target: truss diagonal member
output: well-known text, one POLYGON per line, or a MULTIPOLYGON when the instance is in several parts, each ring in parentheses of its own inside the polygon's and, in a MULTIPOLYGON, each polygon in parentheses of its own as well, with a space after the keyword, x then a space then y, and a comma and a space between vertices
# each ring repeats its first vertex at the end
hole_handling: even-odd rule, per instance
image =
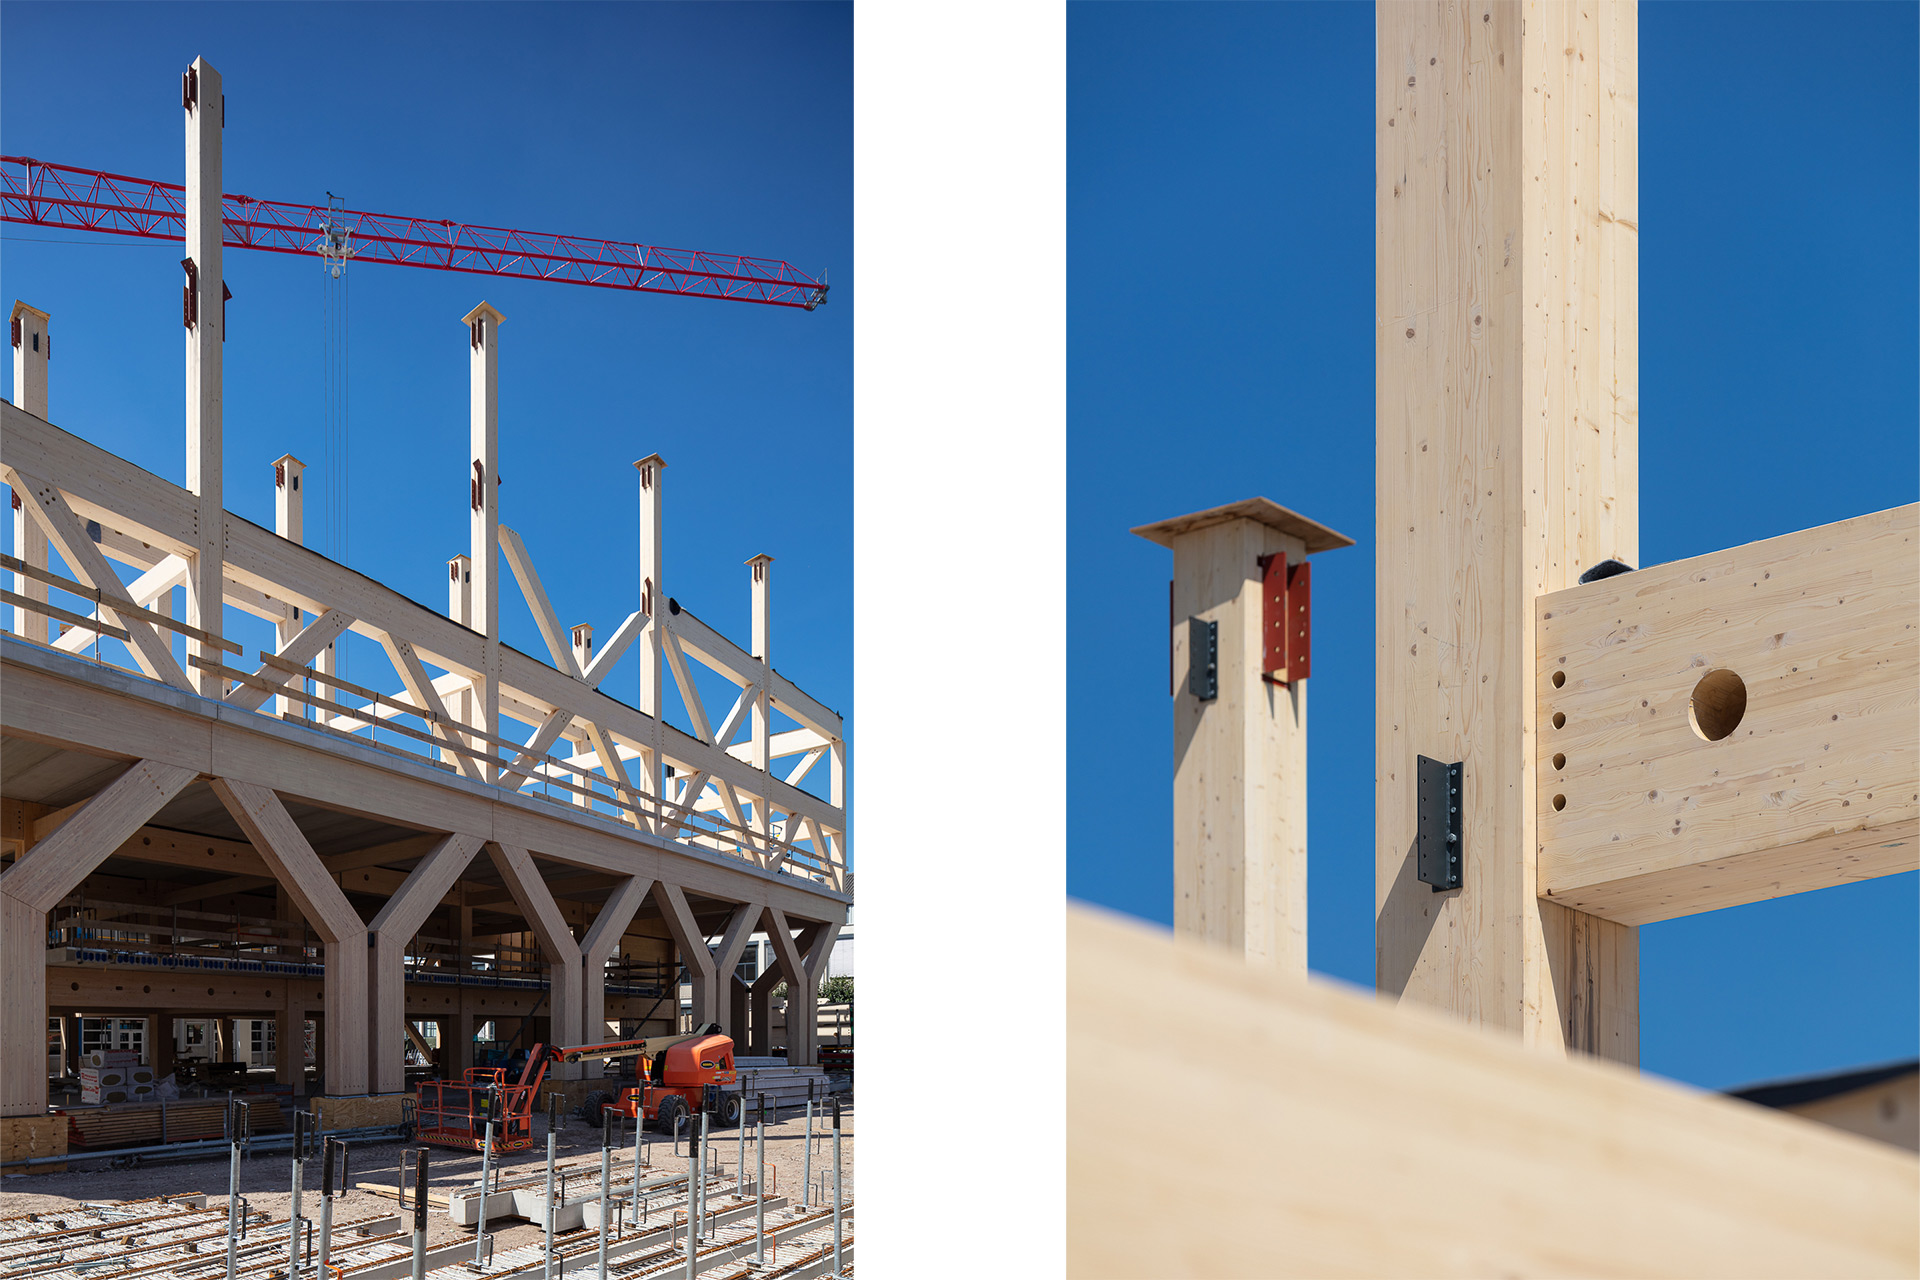
POLYGON ((591 687, 597 688, 633 641, 643 634, 649 621, 646 614, 636 611, 628 616, 588 664, 581 678, 591 687))
MULTIPOLYGON (((146 608, 162 595, 187 580, 188 564, 185 558, 175 554, 170 554, 126 587, 127 594, 135 605, 146 608)), ((55 640, 52 647, 63 652, 78 653, 92 643, 96 632, 77 626, 72 630, 55 640)), ((96 608, 89 616, 99 621, 101 609, 96 608)))
POLYGON ((150 759, 135 763, 117 779, 72 812, 68 818, 0 874, 0 891, 36 911, 49 911, 78 886, 103 860, 128 840, 198 775, 191 768, 150 759))
POLYGON ((808 750, 786 779, 787 785, 797 787, 810 771, 827 754, 827 748, 823 746, 808 750))
POLYGON ((103 594, 101 605, 129 634, 129 647, 145 673, 190 693, 195 691, 183 668, 174 658, 171 648, 139 614, 114 610, 111 598, 121 600, 131 609, 139 608, 127 595, 127 589, 90 537, 60 491, 47 480, 16 468, 11 468, 15 492, 24 492, 31 501, 24 502, 68 565, 89 585, 103 594))
POLYGON ((556 669, 581 679, 584 674, 575 661, 566 631, 562 628, 528 552, 518 534, 502 523, 498 528, 498 540, 540 632, 550 651, 556 669))
MULTIPOLYGON (((636 789, 631 784, 612 735, 593 722, 583 722, 583 727, 608 779, 619 791, 621 802, 631 806, 636 789)), ((644 831, 652 830, 651 822, 647 814, 627 809, 626 814, 638 828, 644 831)))
POLYGON ((548 753, 573 721, 575 714, 564 708, 554 708, 539 725, 511 764, 503 768, 496 781, 505 786, 514 787, 533 780, 540 758, 548 753))
MULTIPOLYGON (((282 646, 276 655, 282 662, 305 668, 323 650, 350 627, 355 620, 341 609, 330 609, 316 618, 282 646)), ((275 695, 273 690, 243 683, 230 692, 224 701, 229 705, 248 710, 256 710, 275 695)), ((284 685, 298 676, 299 671, 264 663, 253 674, 259 680, 276 687, 284 685)))
POLYGON ((697 770, 688 777, 682 788, 680 798, 663 816, 655 833, 670 838, 678 838, 679 834, 689 828, 688 820, 694 811, 695 806, 705 789, 709 774, 707 770, 697 770))
POLYGON ((729 781, 723 778, 716 778, 717 789, 720 795, 721 803, 730 821, 744 831, 750 827, 738 795, 729 781))
POLYGON ((662 647, 697 736, 703 741, 712 744, 715 738, 701 698, 691 678, 685 655, 679 640, 671 626, 662 625, 661 630, 662 647))
POLYGON ((810 833, 815 858, 823 864, 827 861, 825 840, 817 819, 810 815, 797 815, 789 813, 784 824, 785 830, 781 846, 767 864, 767 870, 777 870, 795 851, 795 844, 801 837, 802 828, 810 833))
POLYGON ((748 686, 742 689, 715 737, 714 744, 726 749, 753 708, 760 691, 756 686, 748 686))
MULTIPOLYGON (((463 747, 470 745, 452 727, 440 696, 411 643, 383 631, 379 640, 412 699, 424 710, 427 723, 435 737, 452 746, 463 747)), ((461 751, 449 752, 461 775, 477 781, 484 780, 479 764, 461 751)))

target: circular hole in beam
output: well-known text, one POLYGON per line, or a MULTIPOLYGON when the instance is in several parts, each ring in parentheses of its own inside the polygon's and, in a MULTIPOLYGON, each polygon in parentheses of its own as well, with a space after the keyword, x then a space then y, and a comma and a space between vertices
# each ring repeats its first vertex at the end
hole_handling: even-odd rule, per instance
POLYGON ((1557 712, 1552 715, 1552 724, 1555 729, 1563 728, 1566 718, 1564 713, 1557 712))
POLYGON ((1557 811, 1564 810, 1566 803, 1566 797, 1562 794, 1558 794, 1553 797, 1552 802, 1553 808, 1557 811))
POLYGON ((1743 678, 1729 669, 1714 669, 1707 672, 1694 687, 1689 702, 1689 722, 1695 733, 1704 741, 1718 741, 1730 735, 1741 724, 1747 705, 1747 691, 1743 678))
POLYGON ((1564 671, 1555 671, 1552 676, 1552 685, 1557 688, 1564 686, 1566 678, 1564 671))
POLYGON ((1564 769, 1566 761, 1566 756, 1562 753, 1556 753, 1552 758, 1553 765, 1556 770, 1560 770, 1564 769))

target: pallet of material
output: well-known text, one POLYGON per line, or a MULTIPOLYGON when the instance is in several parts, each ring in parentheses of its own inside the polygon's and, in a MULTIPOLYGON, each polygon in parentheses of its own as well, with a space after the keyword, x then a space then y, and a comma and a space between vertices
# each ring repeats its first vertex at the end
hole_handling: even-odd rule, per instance
POLYGON ((325 1131, 401 1124, 407 1104, 412 1102, 414 1095, 402 1093, 351 1097, 329 1097, 316 1099, 309 1105, 321 1115, 320 1128, 325 1131))
MULTIPOLYGON (((104 1148, 140 1146, 223 1138, 225 1102, 219 1099, 180 1102, 146 1103, 68 1109, 64 1112, 70 1147, 104 1148)), ((250 1126, 253 1133, 277 1131, 285 1126, 278 1099, 248 1099, 250 1126)))

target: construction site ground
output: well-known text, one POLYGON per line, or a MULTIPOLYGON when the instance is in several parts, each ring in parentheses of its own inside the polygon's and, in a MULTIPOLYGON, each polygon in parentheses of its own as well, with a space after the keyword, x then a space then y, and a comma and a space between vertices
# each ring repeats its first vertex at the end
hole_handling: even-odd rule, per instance
MULTIPOLYGON (((224 1152, 213 1158, 146 1160, 136 1168, 114 1169, 98 1160, 54 1174, 8 1174, 0 1184, 0 1217, 61 1210, 86 1202, 141 1199, 169 1194, 205 1193, 212 1203, 228 1194, 229 1156, 224 1152)), ((395 1199, 359 1188, 364 1184, 397 1187, 402 1152, 419 1144, 396 1141, 355 1145, 350 1155, 348 1181, 354 1188, 335 1201, 335 1220, 398 1210, 395 1199)), ((480 1153, 429 1147, 429 1194, 437 1199, 429 1216, 428 1247, 473 1239, 473 1230, 453 1225, 446 1212, 444 1195, 479 1178, 480 1153)), ((770 1194, 784 1194, 797 1201, 804 1171, 805 1108, 782 1112, 778 1123, 767 1125, 765 1142, 770 1194)), ((284 1149, 256 1151, 242 1161, 239 1192, 253 1208, 283 1219, 290 1200, 290 1156, 284 1149)), ((558 1160, 572 1168, 590 1167, 597 1178, 600 1131, 572 1118, 559 1129, 558 1160)), ((546 1156, 546 1119, 536 1116, 533 1148, 493 1162, 521 1174, 543 1169, 546 1156)), ((519 1218, 511 1218, 488 1224, 498 1251, 539 1241, 540 1229, 519 1218)), ((648 1132, 651 1167, 661 1173, 686 1172, 686 1143, 682 1141, 676 1158, 672 1139, 648 1132)), ((816 1106, 813 1170, 816 1183, 824 1173, 831 1192, 832 1142, 830 1123, 816 1106)), ((854 1194, 854 1118, 851 1103, 842 1102, 842 1193, 850 1201, 854 1194)), ((739 1142, 737 1129, 718 1130, 711 1154, 730 1178, 735 1174, 739 1142)), ((310 1161, 303 1187, 302 1216, 317 1216, 319 1161, 310 1161)), ((632 1131, 615 1157, 615 1169, 632 1166, 632 1131)), ((754 1168, 754 1130, 748 1126, 746 1152, 749 1176, 754 1168)))

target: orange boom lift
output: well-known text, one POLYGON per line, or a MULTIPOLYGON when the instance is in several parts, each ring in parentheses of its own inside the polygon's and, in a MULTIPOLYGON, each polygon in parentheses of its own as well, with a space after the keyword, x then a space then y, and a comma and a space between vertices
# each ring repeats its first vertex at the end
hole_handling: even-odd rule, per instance
POLYGON ((549 1063, 638 1058, 637 1087, 623 1088, 610 1108, 670 1133, 679 1118, 710 1111, 721 1125, 739 1121, 740 1095, 726 1087, 737 1084, 734 1043, 715 1023, 690 1034, 618 1041, 584 1046, 535 1046, 518 1079, 509 1085, 505 1068, 469 1068, 459 1082, 431 1081, 420 1084, 416 1114, 417 1135, 423 1142, 476 1151, 483 1145, 489 1114, 494 1122, 493 1149, 496 1155, 526 1150, 532 1145, 532 1108, 549 1063))

